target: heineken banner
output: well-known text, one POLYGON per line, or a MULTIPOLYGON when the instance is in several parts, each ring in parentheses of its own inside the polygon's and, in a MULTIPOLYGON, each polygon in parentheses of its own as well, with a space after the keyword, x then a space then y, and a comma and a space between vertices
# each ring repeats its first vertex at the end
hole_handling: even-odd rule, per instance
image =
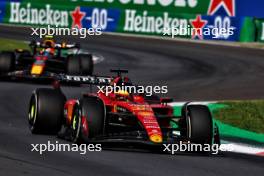
POLYGON ((62 6, 72 7, 77 6, 85 7, 87 6, 91 7, 106 8, 115 8, 120 10, 131 9, 143 9, 149 11, 161 11, 159 12, 166 11, 176 13, 182 13, 203 14, 207 14, 208 6, 210 2, 210 0, 23 0, 23 3, 33 3, 31 2, 37 3, 42 6, 44 6, 47 4, 55 4, 55 3, 62 6))
POLYGON ((257 39, 255 39, 259 42, 264 42, 264 19, 256 19, 255 24, 256 22, 257 35, 257 39))
POLYGON ((26 0, 0 0, 0 22, 3 23, 18 25, 41 26, 67 27, 90 28, 100 28, 104 31, 111 32, 130 33, 165 36, 170 37, 174 29, 181 30, 181 28, 187 29, 187 32, 173 33, 173 37, 180 37, 196 39, 217 40, 238 41, 243 38, 243 41, 253 41, 255 36, 242 31, 247 31, 246 27, 254 29, 251 25, 247 26, 250 22, 254 23, 254 19, 245 18, 246 13, 241 6, 240 2, 249 5, 245 0, 235 1, 237 0, 88 0, 36 0, 32 1, 26 0), (190 28, 198 29, 198 33, 188 32, 190 28), (221 30, 225 31, 224 34, 221 30), (171 30, 169 34, 168 30, 171 30))

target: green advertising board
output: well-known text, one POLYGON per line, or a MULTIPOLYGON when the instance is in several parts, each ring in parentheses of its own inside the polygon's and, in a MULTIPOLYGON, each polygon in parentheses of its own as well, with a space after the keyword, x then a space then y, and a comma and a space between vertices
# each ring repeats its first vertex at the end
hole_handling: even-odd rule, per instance
MULTIPOLYGON (((143 12, 142 17, 147 16, 146 14, 148 14, 158 18, 158 24, 160 20, 159 17, 163 16, 165 19, 167 15, 168 16, 188 16, 188 14, 206 14, 209 2, 209 0, 146 0, 148 1, 140 0, 93 0, 89 1, 77 0, 37 0, 31 1, 29 0, 25 0, 20 2, 12 2, 7 5, 7 13, 5 17, 4 22, 9 23, 13 23, 33 25, 45 25, 70 26, 71 20, 70 16, 70 12, 73 11, 76 6, 92 7, 103 8, 114 8, 118 9, 123 12, 121 17, 120 23, 124 23, 125 15, 132 16, 134 12, 138 15, 143 12)), ((172 22, 177 24, 177 19, 172 22)))
MULTIPOLYGON (((0 16, 1 22, 14 25, 42 26, 63 27, 72 28, 70 27, 87 28, 102 28, 102 31, 108 32, 131 33, 164 36, 164 32, 167 28, 172 30, 182 28, 196 28, 200 31, 217 28, 234 29, 233 34, 224 35, 220 34, 203 36, 203 34, 199 35, 194 35, 189 33, 174 36, 186 38, 211 40, 242 41, 250 41, 254 40, 255 32, 255 24, 252 23, 252 18, 239 17, 233 16, 235 12, 233 8, 235 4, 231 4, 228 8, 226 3, 220 3, 215 0, 55 0, 28 0, 14 1, 10 0, 0 4, 5 10, 4 15, 0 16), (213 15, 218 9, 223 10, 229 15, 213 15)), ((264 37, 261 32, 259 39, 261 41, 264 37)), ((259 32, 262 26, 258 25, 259 32)))
POLYGON ((260 42, 264 42, 264 19, 256 19, 255 22, 256 23, 257 35, 256 41, 260 42))
POLYGON ((70 14, 69 12, 75 8, 72 6, 67 5, 49 4, 35 3, 31 3, 24 1, 26 2, 12 2, 7 4, 6 17, 5 15, 4 21, 5 23, 18 24, 24 25, 39 26, 44 26, 49 25, 61 27, 69 27, 71 22, 70 14))
POLYGON ((122 14, 119 26, 123 26, 116 31, 118 32, 139 33, 146 34, 163 35, 164 31, 164 29, 173 29, 178 28, 176 29, 183 28, 187 28, 188 24, 190 27, 190 19, 194 19, 196 15, 192 14, 178 14, 167 12, 157 12, 147 11, 145 10, 143 11, 131 9, 128 9, 122 14))
MULTIPOLYGON (((116 8, 124 10, 127 9, 134 9, 151 11, 156 12, 162 12, 167 11, 173 13, 178 13, 176 14, 182 13, 203 14, 207 14, 208 7, 210 2, 210 0, 55 0, 42 0, 34 0, 34 3, 37 3, 42 5, 43 6, 46 4, 56 4, 68 6, 86 6, 102 8, 116 8)), ((22 2, 27 3, 32 3, 32 0, 25 0, 22 2)))
POLYGON ((244 17, 243 20, 243 25, 241 26, 240 39, 239 41, 244 42, 254 42, 255 40, 255 34, 256 30, 254 22, 254 19, 251 17, 244 17))

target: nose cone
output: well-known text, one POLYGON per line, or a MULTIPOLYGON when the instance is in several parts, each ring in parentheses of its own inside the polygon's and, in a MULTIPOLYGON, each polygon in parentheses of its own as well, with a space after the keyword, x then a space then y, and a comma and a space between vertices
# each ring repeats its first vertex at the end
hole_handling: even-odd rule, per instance
POLYGON ((41 65, 33 65, 31 70, 31 74, 34 75, 38 75, 42 74, 43 70, 43 66, 41 65))
POLYGON ((154 113, 151 109, 148 109, 144 111, 139 111, 137 112, 137 116, 139 120, 145 129, 149 137, 149 140, 154 143, 161 143, 163 142, 162 133, 160 128, 159 123, 158 123, 154 113))
POLYGON ((155 143, 160 143, 164 140, 162 140, 162 136, 159 134, 154 134, 150 136, 150 141, 151 141, 155 143))

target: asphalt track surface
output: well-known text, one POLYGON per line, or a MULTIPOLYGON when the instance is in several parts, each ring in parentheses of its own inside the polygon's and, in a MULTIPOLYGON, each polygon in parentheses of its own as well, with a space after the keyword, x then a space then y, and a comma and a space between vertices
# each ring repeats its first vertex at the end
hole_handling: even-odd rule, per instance
MULTIPOLYGON (((0 82, 0 175, 51 175, 89 175, 93 176, 100 175, 147 175, 151 176, 160 175, 232 175, 264 175, 263 158, 238 154, 225 153, 215 156, 188 155, 184 154, 171 155, 131 149, 120 149, 104 150, 100 152, 89 152, 84 155, 74 152, 51 152, 41 155, 36 152, 31 152, 31 144, 53 142, 57 140, 61 143, 66 143, 52 136, 32 135, 29 131, 27 121, 27 106, 31 92, 38 87, 48 87, 43 85, 20 83, 0 82)), ((95 70, 97 74, 107 75, 110 68, 127 68, 130 72, 130 76, 137 84, 150 85, 168 85, 169 91, 168 95, 180 101, 199 100, 242 99, 255 99, 264 98, 264 51, 259 50, 195 44, 184 42, 175 42, 150 39, 104 36, 85 39, 81 43, 84 48, 103 55, 106 59, 101 63, 97 64, 95 70)), ((0 27, 0 37, 14 38, 27 41, 31 31, 19 28, 0 27)), ((79 97, 84 88, 68 87, 63 89, 68 97, 79 97)))

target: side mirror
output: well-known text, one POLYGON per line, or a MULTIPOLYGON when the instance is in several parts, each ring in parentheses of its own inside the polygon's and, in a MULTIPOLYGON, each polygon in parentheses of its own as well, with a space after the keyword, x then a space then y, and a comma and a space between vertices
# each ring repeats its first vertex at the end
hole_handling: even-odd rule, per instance
POLYGON ((60 82, 59 81, 55 79, 56 80, 53 80, 52 84, 53 88, 57 90, 61 90, 60 82))
POLYGON ((19 53, 23 53, 24 51, 24 49, 21 49, 19 48, 14 50, 16 51, 14 52, 19 53))

